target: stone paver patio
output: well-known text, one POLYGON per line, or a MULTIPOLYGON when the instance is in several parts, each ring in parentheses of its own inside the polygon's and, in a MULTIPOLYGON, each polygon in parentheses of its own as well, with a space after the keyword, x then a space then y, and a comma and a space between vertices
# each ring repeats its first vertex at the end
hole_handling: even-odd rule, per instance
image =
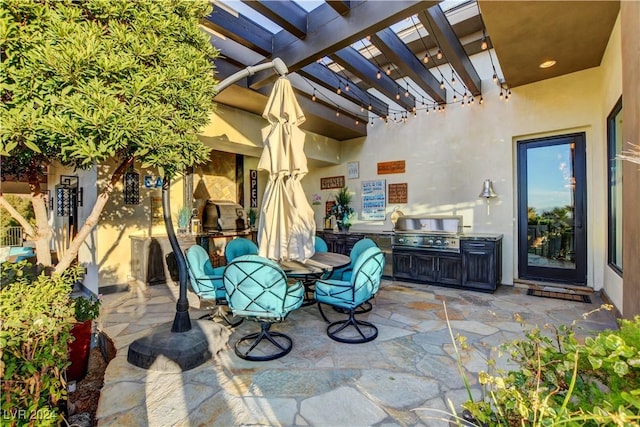
MULTIPOLYGON (((248 362, 237 357, 231 347, 235 339, 259 328, 258 323, 246 321, 232 331, 209 320, 193 320, 192 324, 206 335, 214 358, 196 368, 182 373, 171 361, 159 360, 149 371, 127 363, 128 345, 137 338, 147 335, 173 320, 179 287, 172 284, 143 288, 133 285, 129 292, 106 295, 98 326, 114 340, 118 352, 107 368, 97 415, 100 426, 213 426, 257 425, 280 426, 448 426, 448 400, 458 405, 466 400, 467 394, 458 369, 444 310, 445 302, 453 333, 465 336, 471 347, 461 355, 467 378, 478 396, 477 372, 486 368, 486 359, 496 357, 495 345, 522 336, 522 328, 512 317, 518 312, 529 325, 567 324, 602 304, 598 294, 592 295, 592 304, 528 296, 525 289, 502 286, 493 294, 384 280, 371 312, 362 316, 379 327, 379 337, 370 343, 354 345, 338 343, 326 336, 326 327, 316 306, 303 307, 292 313, 285 322, 273 326, 274 330, 286 333, 294 339, 293 351, 283 358, 267 362, 248 362)), ((616 328, 616 319, 611 312, 601 311, 579 323, 586 331, 616 328)), ((204 314, 195 295, 189 293, 192 320, 204 314)), ((324 310, 336 318, 343 315, 324 310)), ((507 362, 499 359, 499 367, 507 362)))

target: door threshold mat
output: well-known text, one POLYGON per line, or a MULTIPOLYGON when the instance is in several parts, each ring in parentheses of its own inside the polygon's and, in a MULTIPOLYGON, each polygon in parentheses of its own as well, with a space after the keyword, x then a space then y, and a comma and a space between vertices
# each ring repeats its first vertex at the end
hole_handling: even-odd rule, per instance
POLYGON ((581 302, 587 303, 591 303, 591 299, 588 295, 580 294, 571 291, 567 292, 566 291, 560 292, 554 290, 534 289, 527 289, 527 295, 550 298, 565 300, 581 302))

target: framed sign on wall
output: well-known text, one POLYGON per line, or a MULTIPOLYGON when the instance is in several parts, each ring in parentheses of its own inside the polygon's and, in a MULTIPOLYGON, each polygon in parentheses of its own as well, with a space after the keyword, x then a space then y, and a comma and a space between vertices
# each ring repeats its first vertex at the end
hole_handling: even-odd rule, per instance
POLYGON ((362 181, 362 216, 363 220, 385 220, 386 196, 386 180, 374 180, 372 181, 362 181))
POLYGON ((348 176, 346 176, 350 179, 355 179, 359 177, 359 162, 355 161, 357 162, 349 162, 348 165, 348 176))
POLYGON ((380 176, 380 174, 388 174, 405 173, 405 161, 403 160, 396 161, 382 162, 377 163, 377 172, 380 176))
POLYGON ((390 204, 403 203, 408 203, 408 183, 401 183, 393 184, 389 183, 388 186, 388 199, 390 204))
POLYGON ((345 186, 345 177, 343 176, 333 176, 335 177, 331 177, 321 178, 321 190, 332 189, 337 188, 341 188, 345 186))

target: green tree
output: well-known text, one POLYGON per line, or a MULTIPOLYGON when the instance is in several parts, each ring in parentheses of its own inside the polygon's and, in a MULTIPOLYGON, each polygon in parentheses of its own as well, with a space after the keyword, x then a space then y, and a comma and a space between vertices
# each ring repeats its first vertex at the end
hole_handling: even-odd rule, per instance
MULTIPOLYGON (((4 0, 0 15, 0 41, 3 47, 0 86, 2 125, 0 129, 0 154, 2 158, 2 173, 16 173, 28 176, 37 229, 25 230, 36 239, 38 262, 50 266, 49 241, 52 234, 46 220, 45 200, 36 175, 50 162, 57 161, 64 165, 84 169, 115 162, 110 182, 101 189, 92 211, 56 267, 57 272, 65 270, 77 254, 79 247, 96 224, 114 186, 134 160, 146 167, 156 167, 162 176, 170 178, 187 167, 207 160, 209 151, 197 138, 197 133, 208 121, 214 106, 215 85, 213 60, 218 54, 199 27, 199 19, 211 11, 207 0, 42 0, 36 1, 4 0)), ((0 206, 11 206, 0 192, 0 206)))

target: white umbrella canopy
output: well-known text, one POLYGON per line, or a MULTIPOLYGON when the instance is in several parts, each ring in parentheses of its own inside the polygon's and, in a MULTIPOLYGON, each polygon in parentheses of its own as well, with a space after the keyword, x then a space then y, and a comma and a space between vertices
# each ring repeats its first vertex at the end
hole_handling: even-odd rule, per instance
POLYGON ((304 133, 297 127, 305 121, 305 117, 297 101, 289 80, 285 77, 281 77, 276 81, 262 116, 270 122, 270 129, 264 143, 264 149, 257 168, 269 172, 269 179, 264 194, 258 230, 259 255, 276 260, 305 260, 314 254, 314 236, 315 228, 314 213, 306 198, 300 181, 308 171, 306 158, 304 154, 304 133))

